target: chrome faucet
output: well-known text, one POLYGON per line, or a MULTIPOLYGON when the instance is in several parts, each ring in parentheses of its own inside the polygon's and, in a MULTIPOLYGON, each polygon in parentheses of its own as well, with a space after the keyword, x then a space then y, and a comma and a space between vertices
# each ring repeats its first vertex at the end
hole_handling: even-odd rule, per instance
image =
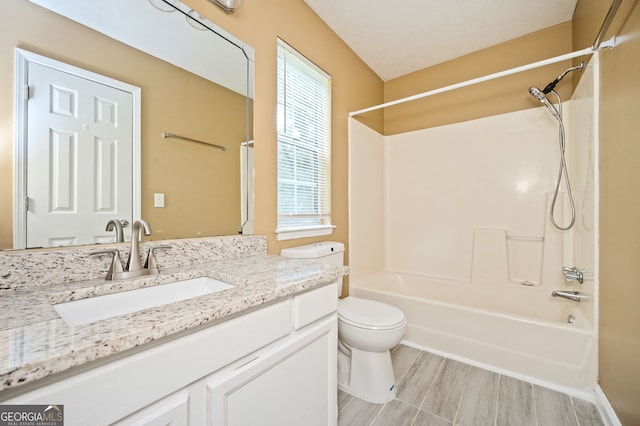
POLYGON ((116 234, 116 243, 120 243, 124 242, 123 224, 118 220, 114 219, 110 219, 112 220, 109 220, 106 226, 106 231, 113 231, 115 228, 116 234))
POLYGON ((576 291, 553 291, 551 294, 552 297, 558 297, 567 299, 572 301, 579 302, 584 301, 590 299, 590 296, 580 292, 576 291))
MULTIPOLYGON (((124 272, 134 272, 143 270, 143 266, 140 258, 139 241, 141 237, 142 228, 144 231, 144 235, 147 236, 151 235, 151 227, 147 221, 140 219, 133 224, 131 232, 130 243, 130 248, 125 269, 124 272)), ((143 275, 144 273, 139 274, 143 275)))
POLYGON ((96 255, 109 254, 113 257, 105 280, 113 280, 130 278, 159 273, 158 267, 155 257, 155 250, 172 248, 170 245, 158 245, 150 248, 143 266, 140 256, 139 240, 143 231, 146 236, 151 235, 151 228, 148 222, 142 219, 135 222, 132 228, 129 253, 124 270, 120 261, 119 250, 114 248, 90 253, 90 255, 96 255))

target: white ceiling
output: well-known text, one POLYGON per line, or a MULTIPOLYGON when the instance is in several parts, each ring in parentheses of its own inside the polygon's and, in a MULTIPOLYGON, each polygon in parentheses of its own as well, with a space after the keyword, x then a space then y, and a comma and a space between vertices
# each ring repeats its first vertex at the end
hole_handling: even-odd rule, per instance
POLYGON ((384 80, 388 80, 545 28, 571 20, 577 0, 346 0, 303 0, 315 13, 379 76, 384 80))

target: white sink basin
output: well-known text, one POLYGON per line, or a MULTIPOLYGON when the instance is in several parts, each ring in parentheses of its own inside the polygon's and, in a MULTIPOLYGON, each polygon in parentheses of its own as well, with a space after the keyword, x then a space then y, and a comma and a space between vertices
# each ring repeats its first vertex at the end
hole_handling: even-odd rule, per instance
POLYGON ((223 291, 235 286, 207 277, 202 277, 166 284, 83 299, 54 305, 54 308, 67 325, 74 326, 86 324, 105 319, 171 303, 185 300, 212 293, 223 291))

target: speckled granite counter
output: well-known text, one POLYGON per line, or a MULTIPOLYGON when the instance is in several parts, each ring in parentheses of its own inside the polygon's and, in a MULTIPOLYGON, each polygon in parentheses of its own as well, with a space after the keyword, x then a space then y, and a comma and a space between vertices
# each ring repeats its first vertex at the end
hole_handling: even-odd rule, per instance
MULTIPOLYGON (((203 263, 193 263, 183 259, 186 266, 176 266, 175 258, 172 266, 161 268, 161 274, 122 281, 105 281, 100 278, 62 283, 54 284, 41 277, 39 282, 32 284, 23 280, 20 286, 8 286, 0 292, 0 401, 3 390, 13 388, 150 342, 207 324, 212 324, 251 309, 321 285, 343 276, 348 272, 348 268, 332 265, 325 265, 266 255, 266 241, 258 240, 261 245, 255 252, 242 250, 231 256, 225 249, 210 257, 214 259, 203 263), (108 319, 85 325, 72 327, 66 325, 54 310, 52 304, 103 294, 162 284, 201 276, 207 276, 235 285, 232 289, 108 319)), ((2 273, 6 284, 9 271, 15 272, 17 268, 8 268, 5 256, 2 273)), ((206 246, 198 250, 199 261, 205 260, 206 246)), ((235 239, 232 246, 238 249, 235 239)))

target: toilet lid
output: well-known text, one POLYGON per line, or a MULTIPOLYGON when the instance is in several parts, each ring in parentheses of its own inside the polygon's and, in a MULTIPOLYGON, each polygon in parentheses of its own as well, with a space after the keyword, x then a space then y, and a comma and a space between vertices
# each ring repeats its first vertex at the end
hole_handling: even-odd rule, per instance
POLYGON ((347 323, 366 328, 378 329, 383 328, 395 328, 405 321, 404 313, 400 309, 385 303, 350 296, 346 298, 339 300, 338 307, 338 315, 339 319, 347 323))

